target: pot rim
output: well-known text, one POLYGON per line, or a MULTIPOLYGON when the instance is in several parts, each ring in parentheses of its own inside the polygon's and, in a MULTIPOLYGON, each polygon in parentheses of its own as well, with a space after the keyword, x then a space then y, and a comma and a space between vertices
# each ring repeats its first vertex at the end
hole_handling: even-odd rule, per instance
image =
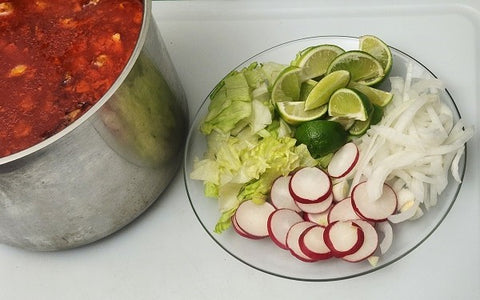
POLYGON ((143 19, 136 45, 130 57, 123 70, 109 89, 91 108, 80 117, 65 128, 59 132, 36 144, 26 149, 14 153, 4 157, 0 158, 0 166, 20 159, 30 155, 39 151, 54 143, 74 130, 89 119, 108 101, 124 81, 136 62, 144 46, 152 19, 151 10, 152 4, 152 0, 143 0, 143 19))

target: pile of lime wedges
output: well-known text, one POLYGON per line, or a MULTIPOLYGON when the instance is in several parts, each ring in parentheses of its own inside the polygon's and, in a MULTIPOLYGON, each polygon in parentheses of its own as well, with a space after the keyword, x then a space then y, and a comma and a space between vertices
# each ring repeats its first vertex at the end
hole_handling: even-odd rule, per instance
POLYGON ((316 157, 320 157, 333 151, 345 143, 349 136, 359 136, 365 133, 372 124, 376 124, 383 117, 383 109, 392 99, 392 94, 376 87, 388 76, 392 66, 392 54, 387 44, 377 37, 370 35, 364 35, 359 38, 359 49, 346 51, 337 45, 325 44, 309 47, 299 52, 294 59, 278 76, 272 87, 271 98, 281 118, 287 123, 296 127, 296 137, 298 141, 308 145, 311 153, 316 157))

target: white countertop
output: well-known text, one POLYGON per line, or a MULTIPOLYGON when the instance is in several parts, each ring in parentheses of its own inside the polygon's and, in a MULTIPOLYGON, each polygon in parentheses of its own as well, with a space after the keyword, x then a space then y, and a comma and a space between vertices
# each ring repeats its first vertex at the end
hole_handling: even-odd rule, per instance
POLYGON ((375 34, 393 46, 410 54, 426 65, 445 82, 466 122, 476 126, 478 132, 468 145, 468 165, 462 189, 450 213, 434 234, 415 250, 399 261, 378 271, 356 278, 331 282, 306 282, 283 279, 258 271, 237 260, 218 246, 200 225, 189 204, 183 181, 183 172, 179 171, 174 181, 155 204, 143 215, 127 227, 106 239, 78 249, 58 252, 31 252, 0 245, 0 299, 291 299, 300 297, 311 299, 478 299, 480 295, 480 265, 479 142, 480 109, 478 103, 480 92, 480 49, 480 1, 404 1, 400 4, 370 0, 352 1, 294 1, 286 2, 194 1, 154 2, 153 12, 184 87, 189 102, 191 118, 214 85, 222 76, 241 62, 264 49, 289 40, 313 35, 350 35, 375 34))

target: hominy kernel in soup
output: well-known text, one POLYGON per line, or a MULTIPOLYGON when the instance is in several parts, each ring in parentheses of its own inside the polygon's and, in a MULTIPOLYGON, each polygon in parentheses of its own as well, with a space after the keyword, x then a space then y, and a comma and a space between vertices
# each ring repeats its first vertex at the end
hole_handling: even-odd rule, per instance
POLYGON ((98 101, 107 91, 122 71, 134 49, 142 23, 143 9, 142 0, 16 0, 6 1, 0 0, 0 157, 4 157, 32 146, 60 131, 78 118, 98 101))

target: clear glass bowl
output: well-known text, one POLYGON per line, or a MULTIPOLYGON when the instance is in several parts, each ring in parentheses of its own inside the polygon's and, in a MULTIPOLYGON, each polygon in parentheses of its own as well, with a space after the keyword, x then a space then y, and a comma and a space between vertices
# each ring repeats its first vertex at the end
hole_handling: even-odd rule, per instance
MULTIPOLYGON (((461 185, 452 179, 438 200, 438 204, 426 212, 423 217, 414 221, 393 225, 394 237, 392 246, 385 255, 381 256, 377 265, 373 267, 366 261, 355 263, 350 263, 337 259, 333 259, 311 263, 305 263, 293 257, 288 251, 280 249, 268 238, 260 240, 250 240, 240 236, 231 228, 220 235, 213 232, 216 223, 220 215, 216 199, 204 197, 203 182, 189 179, 195 157, 202 158, 206 148, 206 138, 199 132, 199 127, 208 110, 209 98, 207 97, 201 106, 195 117, 187 139, 184 166, 185 185, 191 205, 200 223, 216 243, 235 258, 256 269, 277 276, 296 280, 311 281, 329 281, 349 278, 358 276, 378 270, 397 261, 415 249, 432 234, 445 218, 455 201, 461 185)), ((295 57, 296 53, 307 47, 322 44, 335 44, 346 50, 358 49, 358 39, 353 37, 339 36, 320 36, 300 39, 286 42, 266 50, 252 57, 239 65, 237 69, 245 67, 254 62, 264 62, 271 61, 287 64, 295 57)), ((397 49, 391 48, 394 62, 390 75, 405 77, 409 64, 411 68, 412 77, 423 78, 431 78, 436 76, 420 62, 407 54, 397 49)), ((452 110, 456 121, 460 116, 459 111, 447 90, 442 93, 442 99, 452 110)), ((460 173, 462 177, 465 171, 466 152, 460 163, 460 173)), ((385 80, 381 88, 389 90, 389 81, 385 80)))

